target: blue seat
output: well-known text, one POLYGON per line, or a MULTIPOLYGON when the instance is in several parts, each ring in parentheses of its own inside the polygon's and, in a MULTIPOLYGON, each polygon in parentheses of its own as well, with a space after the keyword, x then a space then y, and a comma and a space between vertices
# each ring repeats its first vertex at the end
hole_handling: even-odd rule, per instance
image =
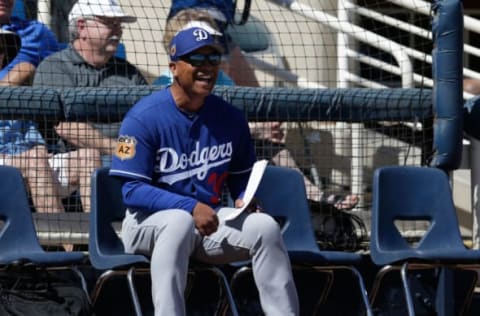
POLYGON ((88 294, 84 277, 77 268, 77 266, 86 262, 86 255, 81 252, 45 251, 40 244, 37 235, 33 220, 27 192, 21 172, 16 168, 8 166, 0 166, 0 194, 2 197, 2 203, 0 203, 0 220, 3 224, 0 230, 0 266, 5 267, 16 265, 34 265, 35 267, 47 269, 52 268, 58 269, 59 268, 72 269, 81 280, 84 291, 88 294))
MULTIPOLYGON (((363 258, 360 254, 341 251, 323 251, 318 247, 311 222, 311 215, 307 199, 303 177, 300 172, 290 168, 275 166, 267 166, 266 170, 256 194, 262 208, 281 223, 284 242, 289 254, 293 269, 312 269, 333 274, 334 270, 346 270, 352 273, 357 281, 363 303, 367 315, 373 315, 369 303, 368 296, 362 275, 356 267, 363 262, 363 258)), ((249 266, 243 266, 232 277, 231 286, 234 290, 235 284, 244 273, 251 271, 249 266)), ((327 297, 331 284, 327 284, 318 304, 322 303, 327 297)), ((334 281, 333 277, 330 282, 334 281)))
MULTIPOLYGON (((122 181, 118 178, 112 177, 108 175, 109 168, 101 168, 96 170, 92 176, 91 209, 89 243, 89 251, 91 264, 97 269, 106 271, 99 276, 92 292, 92 303, 94 306, 104 284, 110 277, 117 275, 123 275, 127 276, 128 284, 136 315, 142 315, 141 305, 138 297, 134 282, 134 274, 139 272, 142 273, 149 273, 149 260, 146 256, 134 254, 129 254, 125 253, 123 244, 117 233, 119 229, 118 225, 124 219, 126 208, 123 202, 121 191, 122 181)), ((197 271, 206 270, 212 272, 220 281, 230 306, 233 315, 238 315, 230 290, 228 282, 223 272, 217 267, 210 265, 195 264, 191 261, 190 270, 197 271)))
POLYGON ((388 166, 375 170, 373 181, 373 199, 370 250, 373 262, 382 268, 378 272, 371 289, 371 300, 373 305, 383 277, 392 270, 400 270, 403 289, 406 299, 409 316, 416 314, 407 274, 409 269, 422 269, 438 267, 460 268, 474 270, 480 267, 480 252, 467 249, 462 240, 448 177, 442 170, 434 168, 406 166, 388 166), (404 225, 409 221, 417 223, 428 222, 429 226, 414 243, 402 235, 396 225, 397 221, 402 221, 404 225))

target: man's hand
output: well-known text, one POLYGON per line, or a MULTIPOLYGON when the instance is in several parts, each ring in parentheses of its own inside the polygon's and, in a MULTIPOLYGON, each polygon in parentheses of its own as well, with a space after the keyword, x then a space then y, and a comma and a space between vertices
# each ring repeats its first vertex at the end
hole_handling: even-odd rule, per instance
POLYGON ((211 207, 204 203, 198 202, 194 208, 192 215, 195 223, 195 227, 198 229, 199 233, 203 236, 207 236, 217 231, 219 223, 219 221, 215 211, 211 207))

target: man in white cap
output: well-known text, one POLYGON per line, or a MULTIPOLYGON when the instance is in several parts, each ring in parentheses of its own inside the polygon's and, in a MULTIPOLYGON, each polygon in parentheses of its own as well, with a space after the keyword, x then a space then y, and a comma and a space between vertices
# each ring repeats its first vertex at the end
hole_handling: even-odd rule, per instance
POLYGON ((122 86, 136 84, 147 84, 139 70, 124 59, 114 56, 120 42, 123 32, 123 23, 135 23, 138 18, 124 13, 117 0, 79 0, 73 7, 69 15, 69 29, 71 43, 66 49, 45 59, 38 68, 34 80, 34 86, 75 87, 122 86))
MULTIPOLYGON (((70 43, 67 48, 46 58, 39 66, 35 75, 33 85, 38 86, 59 88, 66 87, 107 87, 141 85, 146 85, 147 82, 139 70, 125 59, 114 56, 122 36, 122 23, 134 23, 138 18, 124 13, 117 0, 79 0, 70 11, 69 20, 70 43)), ((104 165, 109 165, 120 123, 94 124, 83 122, 60 122, 55 128, 57 133, 62 139, 59 143, 65 159, 54 166, 69 169, 75 162, 70 159, 78 149, 89 149, 91 154, 96 156, 96 152, 100 153, 104 165)), ((85 188, 83 196, 90 190, 85 188)), ((89 179, 85 185, 89 187, 89 179)))

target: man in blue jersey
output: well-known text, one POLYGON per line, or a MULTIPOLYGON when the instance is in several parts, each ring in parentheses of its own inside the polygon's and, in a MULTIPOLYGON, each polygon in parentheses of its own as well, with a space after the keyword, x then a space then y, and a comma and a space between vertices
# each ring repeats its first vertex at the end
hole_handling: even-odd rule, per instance
MULTIPOLYGON (((172 0, 164 31, 163 43, 167 52, 172 38, 177 32, 188 27, 193 23, 201 23, 212 34, 220 35, 227 40, 222 41, 224 52, 216 85, 222 85, 259 86, 254 70, 248 62, 240 48, 232 39, 228 33, 229 26, 234 24, 235 3, 230 0, 172 0)), ((286 134, 282 122, 274 121, 267 122, 249 122, 250 131, 255 141, 255 145, 257 158, 269 160, 272 164, 294 168, 301 172, 303 176, 308 198, 314 203, 331 205, 338 209, 351 209, 355 207, 359 200, 358 196, 350 194, 345 195, 329 194, 324 191, 303 173, 293 154, 287 147, 285 143, 286 134)), ((169 85, 172 81, 171 71, 165 71, 152 83, 159 85, 169 85)))
POLYGON ((247 122, 241 112, 225 101, 211 93, 217 78, 223 48, 214 36, 201 27, 193 27, 179 32, 171 41, 169 66, 174 78, 172 85, 140 100, 129 112, 122 123, 110 173, 124 179, 122 190, 124 202, 128 209, 122 227, 122 239, 127 252, 144 254, 151 257, 152 294, 156 315, 185 315, 184 291, 186 286, 189 258, 216 264, 251 259, 262 306, 266 316, 298 315, 299 311, 297 296, 288 255, 283 244, 279 226, 270 215, 258 212, 245 212, 232 220, 224 220, 233 209, 221 207, 222 188, 225 182, 237 207, 243 205, 242 197, 255 156, 247 122))

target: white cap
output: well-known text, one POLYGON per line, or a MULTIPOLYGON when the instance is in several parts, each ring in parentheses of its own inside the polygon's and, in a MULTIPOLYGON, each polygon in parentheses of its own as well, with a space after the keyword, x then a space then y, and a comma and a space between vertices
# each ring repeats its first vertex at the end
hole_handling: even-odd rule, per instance
POLYGON ((69 21, 72 21, 80 17, 89 16, 96 16, 105 17, 118 18, 124 23, 132 23, 136 22, 137 18, 133 16, 125 14, 119 4, 118 0, 78 0, 71 10, 69 14, 69 21))
POLYGON ((202 28, 212 35, 218 36, 222 36, 223 34, 217 30, 212 27, 209 23, 202 21, 190 21, 182 27, 179 31, 179 32, 187 29, 194 28, 202 28))

